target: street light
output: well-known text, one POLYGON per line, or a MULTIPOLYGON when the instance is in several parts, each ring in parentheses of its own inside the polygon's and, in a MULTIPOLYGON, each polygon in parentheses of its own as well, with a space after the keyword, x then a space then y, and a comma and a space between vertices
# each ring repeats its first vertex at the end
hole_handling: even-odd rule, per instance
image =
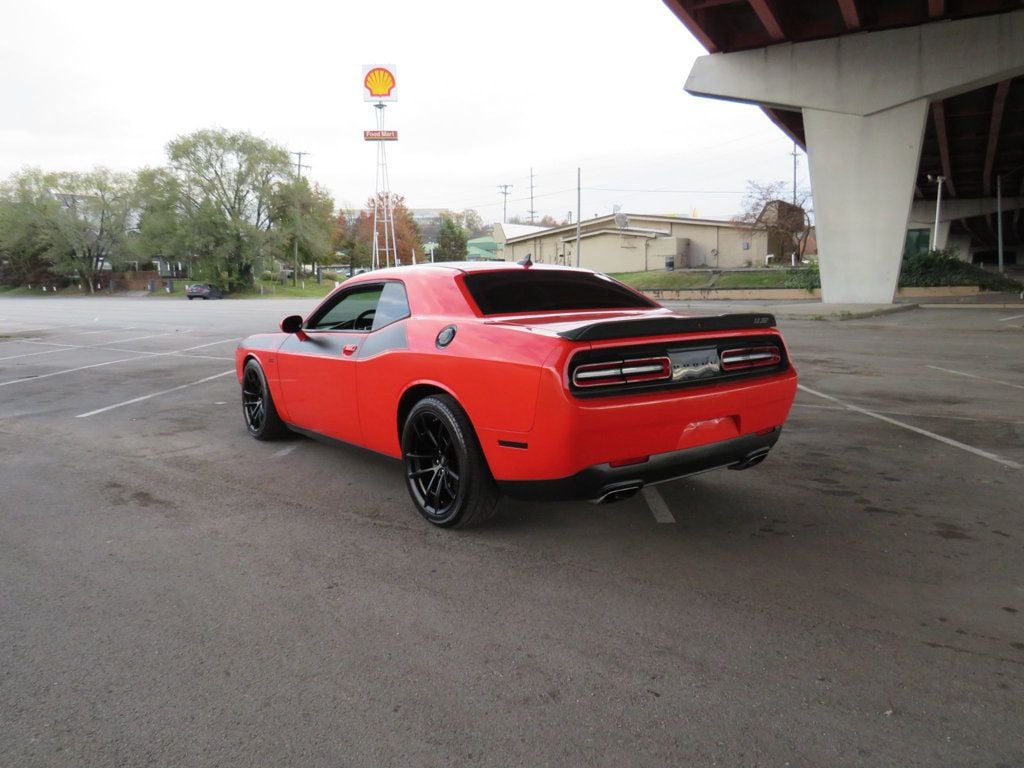
POLYGON ((928 173, 927 178, 929 182, 933 182, 937 184, 936 210, 931 250, 937 250, 938 234, 939 221, 940 217, 941 197, 942 184, 946 181, 944 176, 934 176, 928 173))
POLYGON ((1002 174, 997 175, 997 227, 998 233, 997 237, 998 271, 1004 273, 1003 228, 1002 221, 1001 186, 1001 180, 1003 175, 1010 175, 1024 167, 1024 163, 1002 174))

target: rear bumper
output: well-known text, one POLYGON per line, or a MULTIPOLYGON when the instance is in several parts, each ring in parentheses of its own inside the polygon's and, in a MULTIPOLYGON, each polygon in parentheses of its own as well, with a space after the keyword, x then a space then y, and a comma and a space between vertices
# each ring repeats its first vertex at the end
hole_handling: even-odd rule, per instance
POLYGON ((515 498, 535 500, 558 501, 583 499, 597 501, 608 500, 629 495, 645 485, 676 479, 718 468, 747 468, 762 461, 781 435, 781 426, 766 434, 752 434, 708 444, 655 455, 643 463, 617 467, 613 467, 607 463, 591 466, 569 477, 548 480, 514 481, 497 481, 501 492, 515 498))

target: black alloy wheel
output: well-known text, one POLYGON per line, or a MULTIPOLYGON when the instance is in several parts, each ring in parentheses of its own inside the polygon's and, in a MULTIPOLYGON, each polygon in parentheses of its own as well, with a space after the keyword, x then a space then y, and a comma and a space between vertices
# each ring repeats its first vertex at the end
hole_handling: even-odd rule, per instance
POLYGON ((468 417, 455 400, 447 395, 439 394, 424 398, 414 406, 407 419, 402 432, 402 448, 408 489, 418 512, 432 524, 442 527, 461 527, 481 522, 492 516, 497 504, 498 492, 468 417))
POLYGON ((270 440, 279 437, 286 431, 286 427, 278 415, 268 388, 262 369, 255 360, 248 360, 243 371, 242 392, 243 413, 248 433, 259 440, 270 440))

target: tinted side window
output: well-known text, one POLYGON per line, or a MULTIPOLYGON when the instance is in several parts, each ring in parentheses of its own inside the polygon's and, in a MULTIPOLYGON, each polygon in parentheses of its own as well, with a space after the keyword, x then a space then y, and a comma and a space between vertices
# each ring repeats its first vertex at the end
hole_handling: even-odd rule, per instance
POLYGON ((499 271, 469 274, 465 275, 465 284, 481 311, 486 315, 495 314, 598 309, 651 308, 656 304, 608 277, 595 273, 539 270, 499 271))
POLYGON ((373 319, 372 330, 378 329, 410 315, 410 311, 406 292, 403 284, 398 282, 387 282, 384 287, 376 308, 376 312, 373 319))
POLYGON ((383 285, 377 284, 339 294, 336 303, 325 308, 316 316, 311 317, 307 323, 307 330, 370 330, 373 324, 377 307, 384 289, 383 285))

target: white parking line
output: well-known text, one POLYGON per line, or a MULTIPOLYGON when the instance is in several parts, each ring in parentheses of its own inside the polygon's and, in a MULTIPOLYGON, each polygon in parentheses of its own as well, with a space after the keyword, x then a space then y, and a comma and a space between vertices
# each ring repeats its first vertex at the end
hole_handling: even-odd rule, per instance
POLYGON ((842 401, 832 396, 809 388, 801 384, 797 388, 814 396, 834 402, 848 410, 868 416, 902 428, 1000 464, 1013 469, 1024 469, 1022 464, 943 436, 905 423, 880 414, 842 401))
POLYGON ((82 414, 78 414, 75 418, 87 418, 102 413, 157 397, 210 381, 225 376, 236 373, 234 369, 220 373, 198 380, 157 392, 138 397, 82 414))
MULTIPOLYGON (((48 346, 59 347, 56 349, 50 349, 42 352, 24 353, 17 355, 12 355, 0 358, 0 361, 36 356, 74 350, 106 348, 112 351, 120 351, 109 347, 110 344, 120 344, 140 340, 171 335, 175 335, 177 332, 174 333, 154 334, 109 342, 87 345, 82 345, 64 344, 52 342, 26 341, 26 343, 42 346, 48 346)), ((162 354, 160 353, 140 353, 143 354, 162 354)))
MULTIPOLYGON (((967 417, 945 414, 934 414, 884 410, 877 413, 893 416, 900 416, 916 418, 949 420, 988 424, 994 423, 1018 425, 1024 425, 1024 421, 1008 421, 1001 419, 967 417)), ((794 403, 793 408, 799 408, 817 410, 840 411, 846 410, 843 406, 831 405, 817 405, 805 403, 794 403)))
POLYGON ((1020 385, 1012 383, 980 376, 975 374, 928 365, 927 367, 931 369, 941 371, 947 373, 966 377, 981 380, 992 383, 1024 390, 1024 385, 1020 385))
POLYGON ((127 330, 133 330, 137 328, 137 326, 130 327, 109 329, 96 330, 84 332, 78 332, 73 335, 87 335, 104 333, 109 332, 113 332, 127 330))
POLYGON ((649 507, 657 523, 666 523, 671 524, 676 522, 674 517, 660 493, 654 486, 643 486, 641 492, 649 507))
POLYGON ((1010 321, 1024 318, 1024 314, 1020 314, 1022 315, 1017 315, 1000 319, 999 322, 1006 322, 1010 321))
POLYGON ((279 458, 286 456, 295 450, 299 445, 295 444, 279 450, 273 454, 274 457, 279 458))
POLYGON ((237 342, 237 338, 233 338, 190 347, 186 349, 160 353, 134 353, 141 356, 130 358, 126 358, 67 369, 59 371, 0 382, 0 387, 21 383, 34 382, 42 379, 100 367, 150 358, 158 356, 174 356, 193 350, 230 342, 237 342))
POLYGON ((27 357, 38 356, 56 353, 57 352, 67 351, 74 348, 67 345, 67 347, 45 350, 45 351, 29 353, 25 353, 0 357, 0 361, 24 358, 27 357))
POLYGON ((233 338, 229 339, 221 340, 194 346, 179 351, 181 352, 186 352, 226 343, 231 342, 238 342, 238 338, 233 338))
POLYGON ((93 364, 70 369, 16 379, 0 382, 0 387, 21 383, 34 382, 42 379, 76 372, 130 361, 144 359, 140 357, 133 357, 93 364))

